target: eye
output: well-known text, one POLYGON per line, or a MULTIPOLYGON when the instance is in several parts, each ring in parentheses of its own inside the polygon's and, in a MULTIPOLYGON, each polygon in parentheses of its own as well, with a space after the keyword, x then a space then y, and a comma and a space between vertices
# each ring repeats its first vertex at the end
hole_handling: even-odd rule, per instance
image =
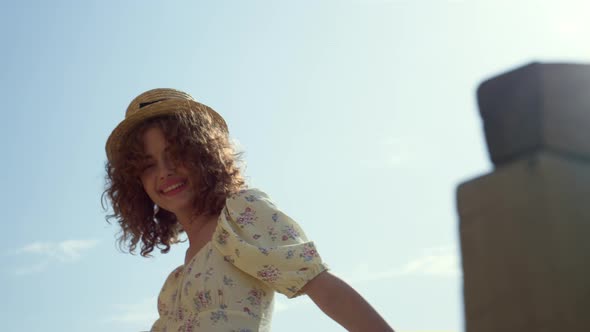
POLYGON ((143 163, 140 169, 141 173, 143 173, 150 170, 155 167, 156 163, 153 161, 147 161, 143 163))

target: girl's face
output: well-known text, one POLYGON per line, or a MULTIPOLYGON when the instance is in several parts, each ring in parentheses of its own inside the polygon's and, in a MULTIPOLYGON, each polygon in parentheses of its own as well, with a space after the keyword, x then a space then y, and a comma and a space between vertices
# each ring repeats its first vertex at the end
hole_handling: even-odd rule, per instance
POLYGON ((155 204, 164 209, 173 213, 178 217, 181 215, 190 215, 192 212, 192 206, 195 195, 194 187, 188 169, 178 162, 173 160, 168 149, 169 145, 162 130, 157 125, 147 129, 143 136, 144 153, 148 156, 140 177, 145 191, 155 204))

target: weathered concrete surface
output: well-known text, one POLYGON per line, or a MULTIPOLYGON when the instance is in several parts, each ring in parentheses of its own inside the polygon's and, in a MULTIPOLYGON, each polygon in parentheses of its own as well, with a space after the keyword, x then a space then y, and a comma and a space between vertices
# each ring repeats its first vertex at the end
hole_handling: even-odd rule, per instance
POLYGON ((549 64, 533 63, 487 80, 481 84, 477 92, 479 107, 483 122, 485 135, 491 160, 497 166, 543 149, 552 149, 590 159, 590 65, 574 64, 549 64))
POLYGON ((459 186, 457 193, 461 245, 463 261, 466 332, 581 331, 590 331, 590 163, 548 152, 541 151, 498 168, 491 174, 466 182, 459 186))

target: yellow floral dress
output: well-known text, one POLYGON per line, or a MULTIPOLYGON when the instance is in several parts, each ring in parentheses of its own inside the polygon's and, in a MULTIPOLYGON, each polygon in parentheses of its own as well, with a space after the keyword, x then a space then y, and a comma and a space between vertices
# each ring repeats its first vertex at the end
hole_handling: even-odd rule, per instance
POLYGON ((265 193, 255 189, 246 189, 228 199, 218 219, 218 224, 211 240, 188 263, 177 268, 167 277, 158 299, 159 318, 153 325, 151 332, 263 332, 270 331, 274 292, 279 292, 290 298, 297 296, 304 285, 327 268, 318 254, 313 243, 308 240, 299 225, 276 207, 265 193))

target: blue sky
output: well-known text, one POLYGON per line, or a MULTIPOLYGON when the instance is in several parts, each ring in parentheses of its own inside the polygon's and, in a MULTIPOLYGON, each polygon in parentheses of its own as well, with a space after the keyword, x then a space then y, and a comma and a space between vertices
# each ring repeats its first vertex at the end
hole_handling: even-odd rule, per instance
MULTIPOLYGON (((398 332, 463 331, 461 277, 454 190, 459 183, 491 170, 473 92, 482 80, 531 61, 588 62, 590 26, 586 18, 590 6, 583 1, 445 1, 441 0, 243 1, 25 1, 0 3, 0 39, 2 43, 0 86, 3 120, 0 135, 3 159, 0 168, 5 189, 0 194, 4 221, 0 283, 4 300, 0 305, 2 331, 147 331, 156 316, 156 297, 167 273, 182 263, 186 243, 150 260, 118 252, 115 245, 116 225, 106 224, 100 202, 104 181, 104 143, 134 95, 153 87, 174 87, 184 90, 225 116, 235 141, 245 153, 249 183, 269 193, 279 206, 299 222, 333 270, 363 294, 398 332)), ((278 295, 273 326, 275 331, 342 331, 306 298, 290 300, 278 295)))

